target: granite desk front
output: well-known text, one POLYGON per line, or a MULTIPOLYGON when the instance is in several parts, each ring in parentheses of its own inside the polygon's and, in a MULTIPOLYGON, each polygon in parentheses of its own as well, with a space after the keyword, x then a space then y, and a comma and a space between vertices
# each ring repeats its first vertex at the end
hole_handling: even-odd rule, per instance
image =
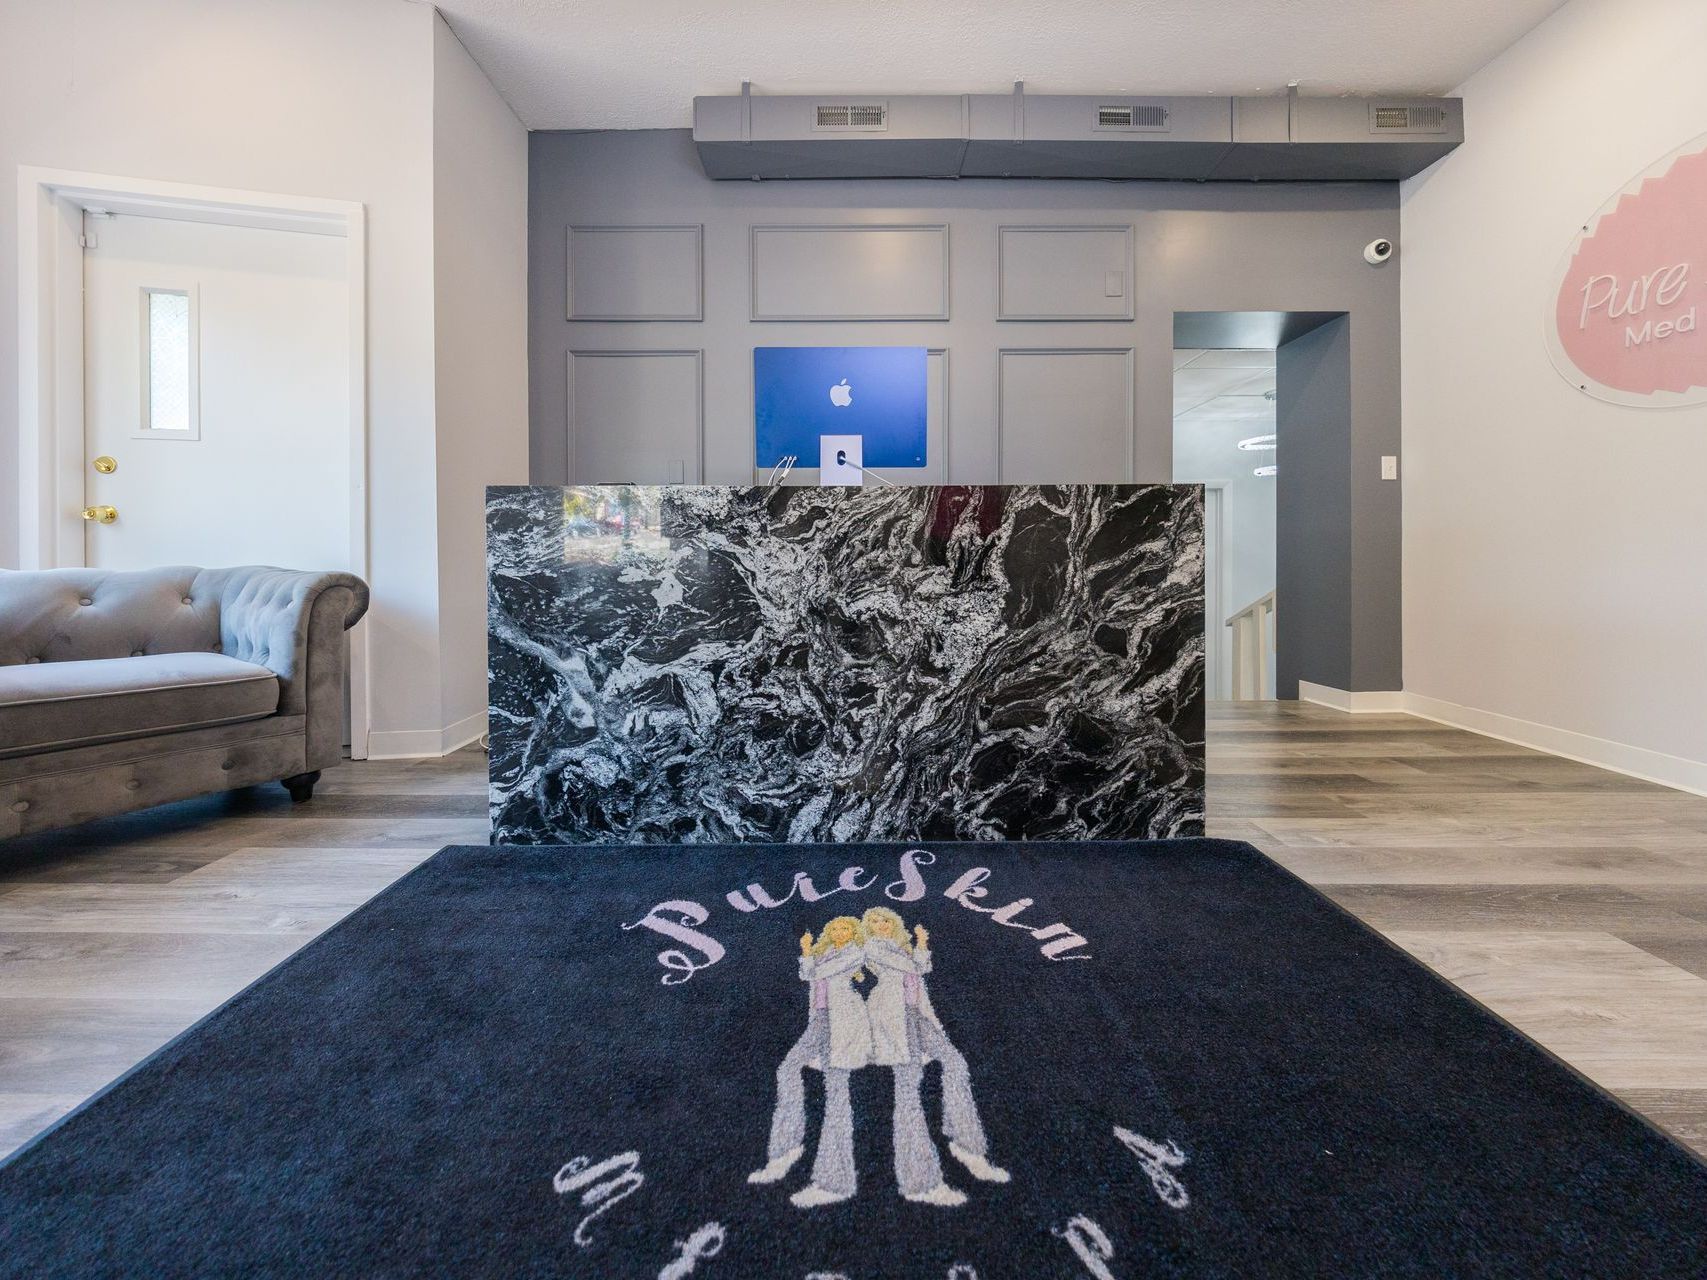
POLYGON ((814 489, 701 486, 489 489, 488 500, 492 823, 494 842, 685 842, 1158 838, 1202 833, 1204 718, 1203 516, 1197 485, 1071 485, 814 489))

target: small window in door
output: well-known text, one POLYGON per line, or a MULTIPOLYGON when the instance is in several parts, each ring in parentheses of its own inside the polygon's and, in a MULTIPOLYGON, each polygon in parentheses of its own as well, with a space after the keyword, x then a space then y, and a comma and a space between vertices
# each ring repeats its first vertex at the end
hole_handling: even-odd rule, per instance
POLYGON ((199 440, 198 348, 195 299, 192 290, 145 287, 142 291, 142 333, 141 354, 142 392, 139 428, 134 434, 141 438, 199 440))

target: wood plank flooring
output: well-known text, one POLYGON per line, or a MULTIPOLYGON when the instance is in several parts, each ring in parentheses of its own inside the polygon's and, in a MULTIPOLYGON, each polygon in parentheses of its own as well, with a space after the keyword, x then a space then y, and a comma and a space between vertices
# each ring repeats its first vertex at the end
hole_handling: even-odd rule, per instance
POLYGON ((1251 842, 1679 1139, 1707 1156, 1707 800, 1403 715, 1347 715, 1302 703, 1222 704, 1210 709, 1209 832, 1251 842))
MULTIPOLYGON (((1249 840, 1699 1152, 1707 1154, 1707 801, 1402 715, 1350 716, 1301 703, 1221 704, 1210 709, 1210 834, 1249 840)), ((41 837, 0 843, 0 1153, 13 1149, 445 844, 486 840, 484 756, 467 750, 445 760, 352 763, 327 774, 311 804, 293 807, 278 787, 207 798, 41 837)))
POLYGON ((234 994, 445 844, 486 842, 485 758, 476 750, 442 760, 352 763, 326 773, 311 803, 295 807, 276 785, 191 801, 38 837, 0 843, 0 1154, 11 1150, 234 994))

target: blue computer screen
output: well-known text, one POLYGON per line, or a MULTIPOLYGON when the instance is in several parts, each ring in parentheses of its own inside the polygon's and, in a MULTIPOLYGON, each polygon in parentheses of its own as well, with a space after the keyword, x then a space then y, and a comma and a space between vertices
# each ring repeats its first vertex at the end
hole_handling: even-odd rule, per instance
POLYGON ((927 410, 927 350, 922 347, 759 347, 754 350, 756 462, 760 468, 771 468, 786 454, 796 454, 800 467, 818 466, 820 435, 860 435, 864 465, 876 467, 918 467, 926 464, 927 410))

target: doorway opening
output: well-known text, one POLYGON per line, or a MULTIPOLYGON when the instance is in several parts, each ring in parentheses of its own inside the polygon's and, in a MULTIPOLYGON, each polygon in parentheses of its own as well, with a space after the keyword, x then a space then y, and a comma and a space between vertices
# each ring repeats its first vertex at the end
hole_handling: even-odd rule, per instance
MULTIPOLYGON (((20 170, 20 465, 17 479, 21 568, 258 563, 343 570, 368 578, 364 210, 356 204, 25 167, 20 170)), ((347 744, 356 759, 367 755, 369 700, 367 628, 365 621, 350 634, 347 744)))
MULTIPOLYGON (((1299 358, 1322 344, 1307 337, 1346 317, 1335 312, 1177 312, 1174 319, 1173 480, 1205 485, 1206 556, 1205 579, 1206 694, 1209 699, 1246 701, 1296 697, 1298 654, 1287 652, 1287 636, 1302 634, 1282 627, 1287 594, 1293 594, 1314 621, 1320 593, 1308 581, 1319 567, 1333 571, 1313 537, 1307 506, 1325 491, 1323 432, 1333 433, 1341 416, 1349 445, 1349 370, 1339 389, 1345 400, 1343 408, 1328 403, 1334 389, 1324 391, 1314 362, 1299 358), (1300 475, 1288 477, 1289 459, 1300 475)), ((1339 354, 1349 361, 1349 343, 1341 326, 1339 354)))
POLYGON ((1275 360, 1273 348, 1175 348, 1173 385, 1174 481, 1205 485, 1205 567, 1206 695, 1212 700, 1253 700, 1273 697, 1274 665, 1272 610, 1275 592, 1276 477, 1275 360))

